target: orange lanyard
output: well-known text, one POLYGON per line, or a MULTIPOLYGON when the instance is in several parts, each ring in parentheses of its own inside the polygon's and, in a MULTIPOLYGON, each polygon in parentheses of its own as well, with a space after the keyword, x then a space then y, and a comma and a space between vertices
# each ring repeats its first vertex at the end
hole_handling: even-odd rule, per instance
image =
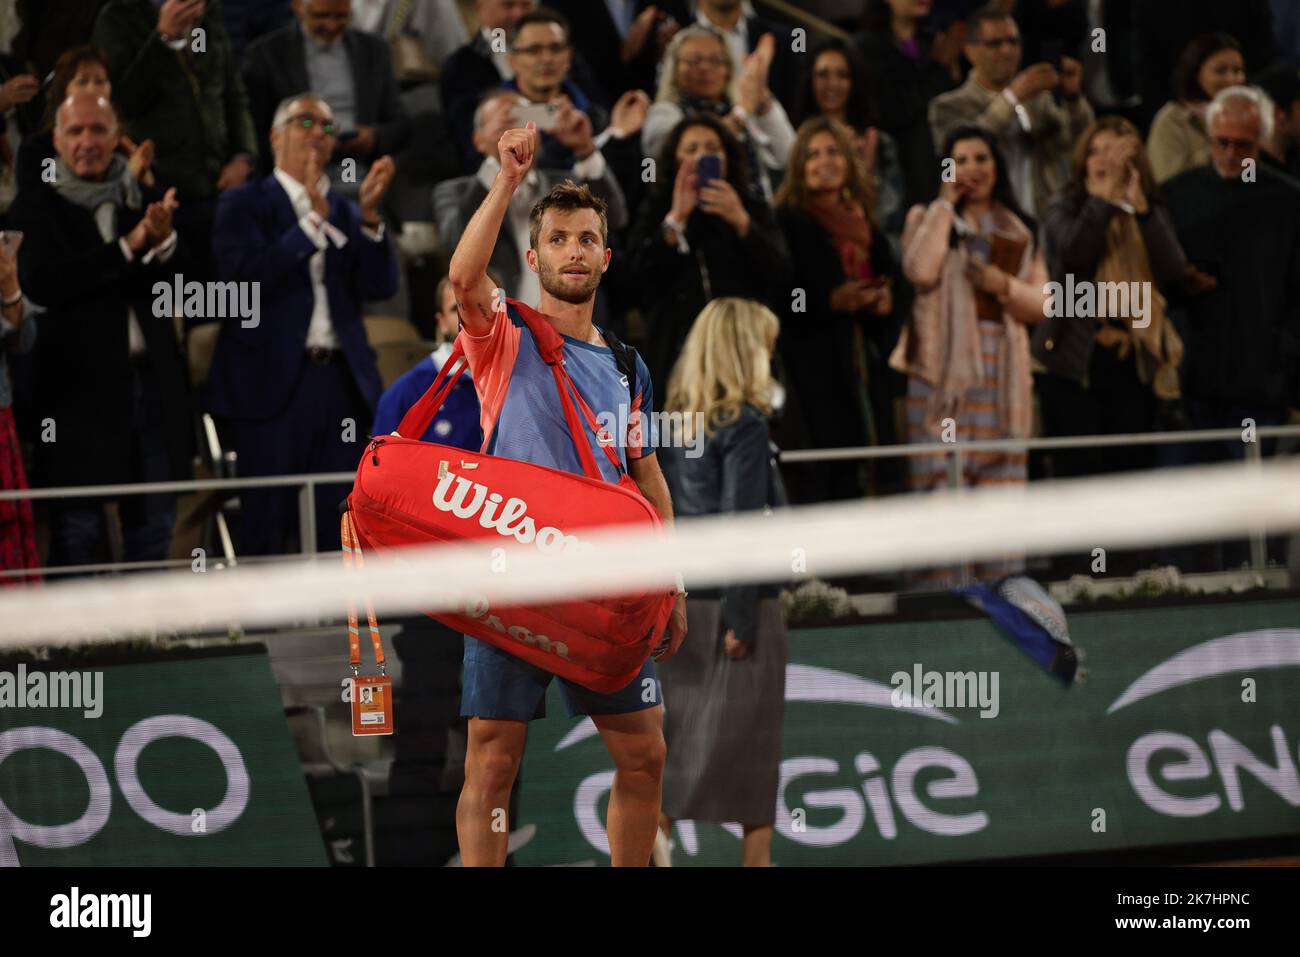
MULTIPOLYGON (((364 567, 363 554, 352 523, 350 512, 344 512, 341 521, 342 550, 345 567, 360 569, 364 567)), ((355 604, 349 597, 348 604, 348 637, 350 666, 354 676, 358 675, 361 661, 359 630, 355 604)), ((369 628, 375 656, 381 675, 386 675, 385 658, 380 634, 373 606, 367 598, 366 606, 369 628)))

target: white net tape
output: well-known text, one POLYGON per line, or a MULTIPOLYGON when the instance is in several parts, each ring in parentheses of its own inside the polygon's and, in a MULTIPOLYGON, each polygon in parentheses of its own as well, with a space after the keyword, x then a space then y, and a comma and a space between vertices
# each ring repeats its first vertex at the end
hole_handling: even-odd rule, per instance
POLYGON ((472 546, 408 548, 399 555, 368 552, 365 571, 347 570, 337 557, 214 571, 143 574, 3 590, 0 594, 0 646, 66 644, 125 636, 224 628, 231 624, 258 627, 344 614, 346 598, 371 599, 380 615, 464 608, 477 599, 495 606, 634 592, 671 584, 679 571, 692 588, 731 582, 779 581, 990 559, 1011 553, 1036 554, 1204 540, 1266 529, 1271 535, 1300 529, 1300 461, 1147 472, 1004 488, 892 497, 862 502, 683 521, 663 537, 609 530, 579 535, 593 546, 549 552, 505 538, 472 546))

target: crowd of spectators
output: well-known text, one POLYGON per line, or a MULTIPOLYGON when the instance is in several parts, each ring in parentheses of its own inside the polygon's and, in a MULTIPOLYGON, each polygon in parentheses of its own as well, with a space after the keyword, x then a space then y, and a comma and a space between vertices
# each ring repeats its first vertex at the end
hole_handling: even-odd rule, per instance
MULTIPOLYGON (((530 205, 565 178, 588 184, 608 205, 613 265, 597 299, 596 322, 638 346, 661 396, 700 313, 717 299, 752 301, 778 317, 771 430, 784 449, 1284 423, 1300 403, 1300 181, 1300 45, 1295 23, 1263 3, 1138 4, 1111 0, 864 0, 858 17, 831 23, 788 6, 728 0, 208 0, 16 0, 0 54, 0 199, 6 232, 0 244, 0 478, 7 489, 193 478, 199 412, 211 413, 243 476, 350 469, 381 414, 386 429, 402 415, 367 341, 365 315, 398 316, 435 341, 396 388, 408 403, 438 369, 456 320, 443 283, 420 297, 413 262, 444 263, 495 176, 500 134, 531 120, 542 134, 540 159, 511 206, 490 265, 508 295, 534 302, 538 280, 527 264, 530 205), (437 240, 422 259, 398 241, 423 222, 437 240), (210 361, 194 361, 205 327, 210 361)), ((100 500, 64 498, 35 513, 28 504, 0 503, 0 569, 55 564, 168 557, 176 496, 136 496, 107 511, 100 500)), ((940 456, 786 468, 793 503, 933 488, 950 480, 940 456)), ((299 524, 292 491, 244 493, 239 549, 266 554, 294 547, 299 524)), ((1173 450, 1074 451, 1047 460, 1048 471, 1067 476, 1242 454, 1241 443, 1173 450)), ((1023 452, 964 455, 963 484, 1024 483, 1032 469, 1023 452)), ((336 489, 319 490, 319 547, 337 545, 336 489)), ((472 408, 430 435, 477 441, 472 408)))

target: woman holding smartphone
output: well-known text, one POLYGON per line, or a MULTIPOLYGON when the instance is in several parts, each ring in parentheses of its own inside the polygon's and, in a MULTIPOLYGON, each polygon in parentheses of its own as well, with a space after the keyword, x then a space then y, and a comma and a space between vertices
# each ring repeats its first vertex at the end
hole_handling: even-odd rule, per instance
MULTIPOLYGON (((786 237, 798 286, 806 294, 783 303, 782 355, 792 399, 808 446, 819 449, 897 443, 893 405, 902 392, 901 375, 888 368, 887 359, 898 337, 892 284, 896 266, 889 244, 873 219, 875 193, 863 167, 855 160, 852 130, 834 118, 814 117, 800 126, 785 179, 776 196, 777 215, 786 237)), ((787 469, 793 499, 798 502, 853 498, 863 494, 859 463, 846 462, 787 469)))
MULTIPOLYGON (((942 143, 941 180, 938 199, 910 209, 903 234, 903 272, 916 289, 916 301, 889 363, 908 376, 907 410, 909 441, 917 443, 1029 437, 1032 427, 1032 382, 1028 327, 1044 320, 1047 275, 1043 254, 1034 240, 1035 224, 1019 210, 1012 196, 1004 163, 991 133, 974 125, 955 128, 942 143)), ((1026 452, 964 451, 960 479, 962 487, 1023 485, 1027 476, 1026 452)), ((911 458, 911 484, 914 490, 938 489, 948 485, 946 456, 935 454, 911 458)), ((1008 556, 976 566, 978 578, 996 578, 1023 570, 1023 557, 1008 556)), ((932 589, 953 587, 957 582, 952 569, 932 569, 913 576, 913 587, 932 589)))
POLYGON ((650 372, 656 395, 664 395, 669 371, 680 352, 694 318, 709 301, 720 296, 736 296, 769 303, 788 292, 788 255, 782 235, 767 204, 750 193, 743 149, 724 124, 711 115, 695 115, 680 122, 671 133, 658 160, 658 175, 653 189, 642 203, 628 243, 628 287, 636 289, 645 327, 642 354, 650 372))

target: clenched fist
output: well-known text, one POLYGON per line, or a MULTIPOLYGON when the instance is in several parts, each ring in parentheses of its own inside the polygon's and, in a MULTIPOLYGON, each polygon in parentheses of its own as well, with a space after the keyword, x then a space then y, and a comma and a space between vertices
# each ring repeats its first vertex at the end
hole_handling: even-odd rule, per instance
POLYGON ((498 149, 502 175, 513 185, 518 185, 527 175, 534 163, 539 144, 539 137, 534 123, 530 120, 525 128, 507 130, 501 137, 498 143, 498 149))

